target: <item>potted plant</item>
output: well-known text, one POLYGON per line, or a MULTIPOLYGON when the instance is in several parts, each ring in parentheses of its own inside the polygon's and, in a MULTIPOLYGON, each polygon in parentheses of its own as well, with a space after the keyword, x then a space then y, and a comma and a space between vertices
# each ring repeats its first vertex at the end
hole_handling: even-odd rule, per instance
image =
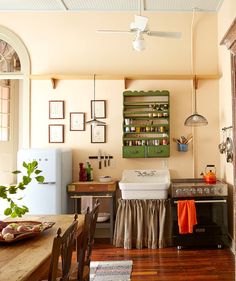
POLYGON ((23 161, 23 166, 26 170, 26 174, 23 174, 21 171, 17 170, 12 172, 14 174, 20 174, 22 173, 22 178, 20 182, 15 185, 11 185, 7 186, 0 185, 0 201, 3 200, 7 200, 9 204, 9 205, 4 211, 4 215, 13 217, 20 217, 29 211, 28 207, 24 205, 20 206, 16 203, 22 199, 22 197, 20 197, 15 199, 15 195, 20 191, 25 190, 28 184, 34 179, 39 183, 43 183, 44 181, 44 177, 40 175, 42 171, 38 169, 38 162, 34 160, 34 161, 28 163, 24 162, 23 161))

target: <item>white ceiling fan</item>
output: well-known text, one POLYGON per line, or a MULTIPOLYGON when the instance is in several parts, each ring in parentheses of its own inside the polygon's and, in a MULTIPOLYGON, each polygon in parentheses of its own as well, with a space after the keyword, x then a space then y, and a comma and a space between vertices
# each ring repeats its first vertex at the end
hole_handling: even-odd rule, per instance
POLYGON ((153 31, 149 30, 148 25, 148 18, 141 15, 141 12, 143 4, 142 0, 140 0, 139 3, 139 15, 135 15, 134 21, 130 25, 130 29, 128 30, 119 30, 101 29, 96 31, 99 33, 124 33, 135 34, 135 38, 132 43, 133 45, 134 50, 139 51, 141 51, 145 49, 145 43, 143 35, 153 36, 157 37, 174 38, 180 38, 182 33, 178 32, 171 32, 157 31, 153 31))

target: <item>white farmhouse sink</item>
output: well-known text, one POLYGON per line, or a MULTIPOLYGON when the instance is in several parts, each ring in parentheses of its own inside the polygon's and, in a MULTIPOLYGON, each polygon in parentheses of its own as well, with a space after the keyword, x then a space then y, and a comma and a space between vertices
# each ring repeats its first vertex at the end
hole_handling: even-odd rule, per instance
POLYGON ((119 183, 119 187, 121 191, 122 199, 166 199, 168 196, 168 189, 170 185, 170 174, 168 169, 158 170, 151 169, 149 170, 124 170, 122 175, 122 179, 119 183))

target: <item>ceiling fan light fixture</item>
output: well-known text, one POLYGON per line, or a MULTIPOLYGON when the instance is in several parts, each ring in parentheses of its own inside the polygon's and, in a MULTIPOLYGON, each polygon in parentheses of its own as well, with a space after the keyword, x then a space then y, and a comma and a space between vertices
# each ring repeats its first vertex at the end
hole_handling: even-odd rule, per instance
POLYGON ((143 51, 145 48, 145 42, 143 36, 140 34, 139 33, 133 42, 132 41, 133 47, 133 49, 136 51, 143 51))

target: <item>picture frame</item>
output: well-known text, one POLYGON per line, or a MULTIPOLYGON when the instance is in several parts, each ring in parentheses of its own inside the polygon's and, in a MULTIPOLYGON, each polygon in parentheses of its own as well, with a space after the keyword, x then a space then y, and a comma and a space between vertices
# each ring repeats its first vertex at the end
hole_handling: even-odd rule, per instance
POLYGON ((85 113, 81 112, 70 112, 70 131, 85 131, 85 113))
POLYGON ((106 100, 91 100, 91 118, 97 117, 95 118, 97 119, 102 119, 106 118, 106 100))
POLYGON ((50 124, 48 128, 49 136, 49 143, 64 143, 64 125, 62 124, 50 124))
POLYGON ((62 100, 53 100, 49 101, 49 119, 63 119, 65 118, 64 109, 64 101, 62 100))
POLYGON ((105 143, 106 141, 106 125, 99 125, 95 126, 91 126, 91 143, 105 143))

